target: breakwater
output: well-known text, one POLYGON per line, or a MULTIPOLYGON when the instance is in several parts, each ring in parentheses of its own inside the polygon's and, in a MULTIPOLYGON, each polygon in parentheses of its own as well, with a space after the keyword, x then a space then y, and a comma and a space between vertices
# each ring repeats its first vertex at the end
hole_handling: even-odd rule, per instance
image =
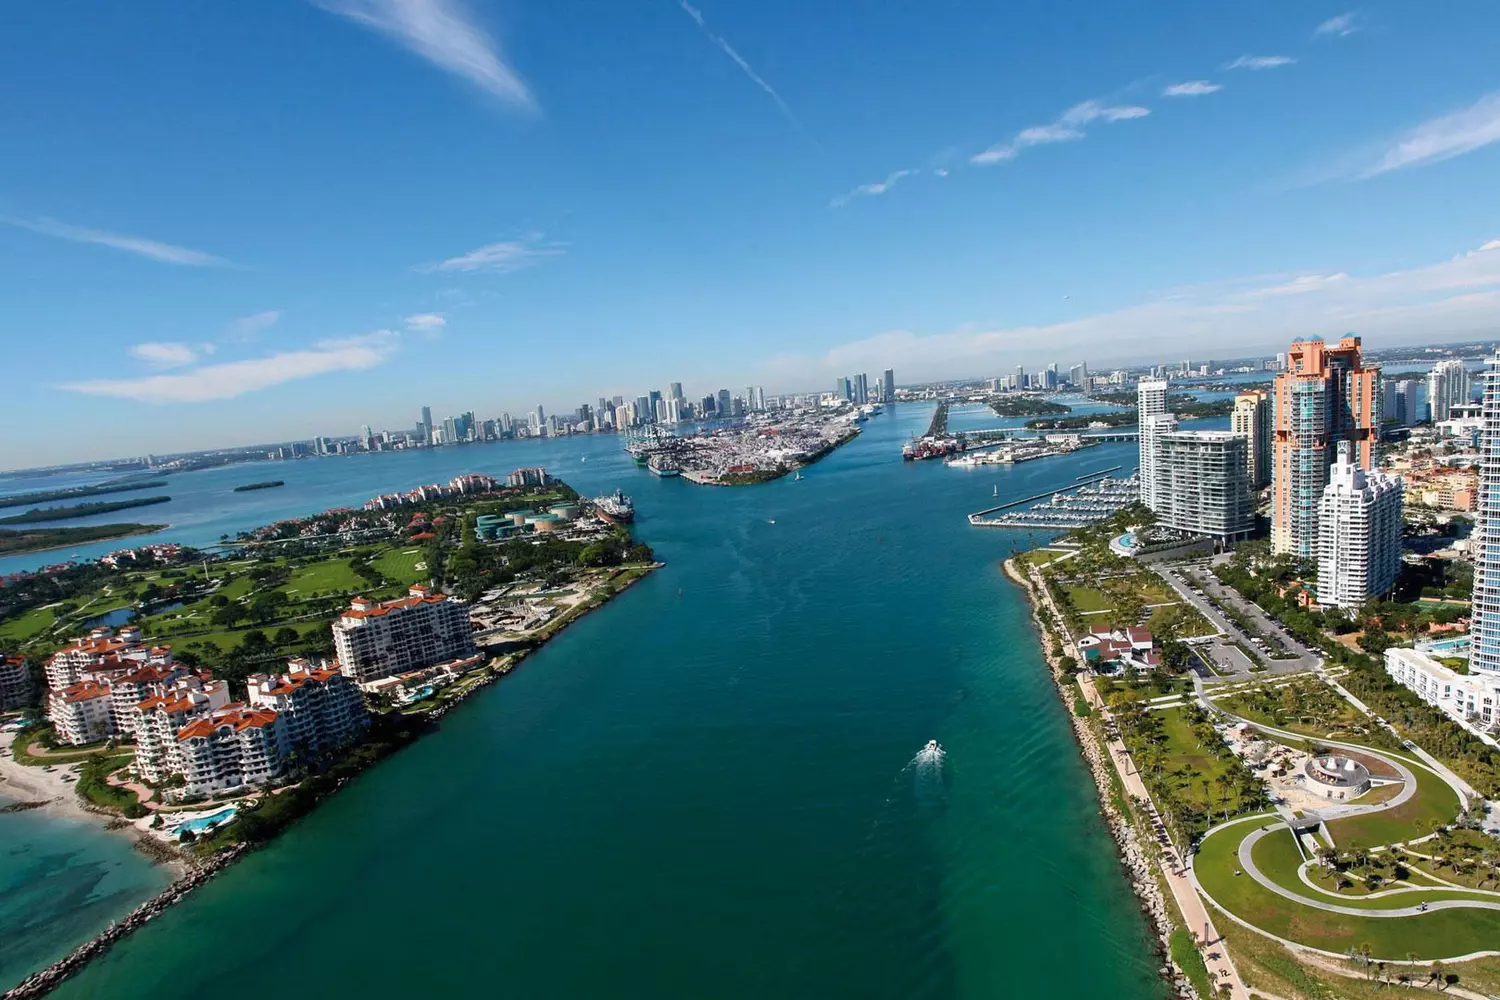
POLYGON ((106 929, 62 959, 31 975, 2 995, 4 1000, 28 1000, 46 995, 97 957, 105 953, 115 944, 178 902, 234 862, 250 848, 246 845, 240 845, 223 851, 195 865, 187 875, 173 883, 160 893, 141 904, 123 919, 111 923, 106 929))
POLYGON ((1174 920, 1157 875, 1157 862, 1145 850, 1134 826, 1116 805, 1111 763, 1090 717, 1081 717, 1072 709, 1073 697, 1081 697, 1079 688, 1060 667, 1048 641, 1053 629, 1044 618, 1042 604, 1033 582, 1018 569, 1013 560, 1005 560, 1005 574, 1025 592, 1054 685, 1067 712, 1075 740, 1097 788, 1099 808, 1116 846, 1121 866, 1158 943, 1158 958, 1163 962, 1159 971, 1179 998, 1198 998, 1197 992, 1170 960, 1170 937, 1174 927, 1174 920))

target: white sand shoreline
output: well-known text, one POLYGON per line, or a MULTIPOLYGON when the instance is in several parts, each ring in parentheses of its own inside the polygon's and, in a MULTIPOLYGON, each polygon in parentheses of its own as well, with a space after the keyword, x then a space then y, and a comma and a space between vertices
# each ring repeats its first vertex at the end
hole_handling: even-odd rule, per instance
MULTIPOLYGON (((76 764, 56 764, 50 772, 39 766, 22 765, 9 754, 16 734, 0 734, 0 795, 18 803, 43 803, 35 808, 35 812, 70 822, 95 826, 102 830, 129 838, 134 843, 152 836, 136 824, 144 821, 127 821, 115 815, 88 809, 76 790, 76 764), (65 781, 65 775, 74 776, 74 781, 65 781)), ((157 844, 155 850, 141 850, 142 854, 157 863, 165 864, 172 870, 174 879, 182 877, 189 869, 185 861, 163 861, 157 844)))

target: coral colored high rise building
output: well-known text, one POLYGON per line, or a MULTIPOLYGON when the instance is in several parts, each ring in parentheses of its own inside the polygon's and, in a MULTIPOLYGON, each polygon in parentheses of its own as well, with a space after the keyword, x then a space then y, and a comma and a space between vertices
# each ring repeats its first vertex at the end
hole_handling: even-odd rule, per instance
POLYGON ((1319 339, 1292 343, 1284 371, 1275 378, 1272 456, 1272 542, 1274 551, 1311 559, 1317 555, 1319 503, 1328 481, 1338 442, 1349 441, 1352 460, 1363 469, 1373 468, 1380 417, 1377 389, 1379 369, 1363 367, 1359 336, 1345 336, 1333 347, 1319 339))

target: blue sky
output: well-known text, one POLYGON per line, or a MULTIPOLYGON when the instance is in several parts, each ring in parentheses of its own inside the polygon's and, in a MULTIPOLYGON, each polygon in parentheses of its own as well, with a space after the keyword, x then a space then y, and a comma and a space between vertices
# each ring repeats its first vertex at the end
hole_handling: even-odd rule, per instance
POLYGON ((237 4, 54 0, 8 7, 0 63, 0 283, 11 431, 0 437, 0 468, 409 425, 424 402, 437 412, 557 409, 684 380, 690 392, 759 382, 772 390, 828 387, 834 375, 894 365, 901 381, 990 373, 1025 364, 1234 354, 1354 329, 1374 345, 1494 336, 1500 300, 1500 67, 1493 58, 1500 11, 1494 4, 983 2, 851 5, 843 0, 551 0, 282 0, 237 4))

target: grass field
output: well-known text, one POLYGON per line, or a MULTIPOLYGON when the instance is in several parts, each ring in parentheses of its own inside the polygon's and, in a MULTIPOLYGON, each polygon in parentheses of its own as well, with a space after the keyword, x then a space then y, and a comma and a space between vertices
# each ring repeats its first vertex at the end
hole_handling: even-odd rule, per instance
MULTIPOLYGON (((1407 917, 1365 917, 1331 913, 1288 900, 1270 891, 1240 871, 1237 855, 1238 844, 1250 833, 1275 817, 1265 816, 1231 824, 1203 840, 1194 865, 1201 886, 1219 905, 1266 932, 1319 949, 1339 952, 1368 943, 1377 959, 1404 959, 1409 951, 1426 960, 1493 949, 1500 940, 1500 911, 1473 909, 1445 909, 1407 917)), ((1269 876, 1282 885, 1282 876, 1265 867, 1262 857, 1275 861, 1290 850, 1287 859, 1300 857, 1289 833, 1283 830, 1261 841, 1254 855, 1269 876)), ((1381 900, 1346 900, 1341 904, 1375 910, 1449 898, 1467 898, 1464 893, 1422 892, 1381 900)), ((1298 892, 1306 894, 1309 890, 1299 884, 1298 892)))
POLYGON ((347 594, 368 586, 365 580, 353 571, 347 558, 332 558, 297 568, 284 590, 296 599, 307 599, 315 594, 328 593, 347 594))
POLYGON ((1114 601, 1102 591, 1094 587, 1081 585, 1063 588, 1071 604, 1081 613, 1085 613, 1113 609, 1114 601))
POLYGON ((27 641, 40 635, 54 624, 55 616, 51 607, 34 608, 24 614, 0 623, 0 645, 8 646, 27 641))
POLYGON ((427 577, 426 570, 416 568, 423 560, 421 548, 391 548, 386 550, 373 560, 372 564, 386 579, 407 585, 426 582, 427 577))
MULTIPOLYGON (((1161 746, 1165 756, 1163 763, 1163 778, 1174 786, 1198 808, 1222 814, 1224 807, 1217 798, 1216 780, 1229 772, 1234 765, 1232 760, 1221 759, 1203 745, 1182 709, 1173 708, 1153 713, 1161 719, 1165 741, 1161 746), (1192 774, 1179 776, 1171 773, 1186 767, 1192 774)), ((1227 806, 1231 816, 1241 807, 1244 800, 1237 794, 1232 794, 1227 806)))
POLYGON ((1448 823, 1456 817, 1459 807, 1458 797, 1440 777, 1425 768, 1408 764, 1417 776, 1418 793, 1411 799, 1397 807, 1366 815, 1336 820, 1328 824, 1328 831, 1338 846, 1347 847, 1355 842, 1365 847, 1382 846, 1431 835, 1435 823, 1448 823))

